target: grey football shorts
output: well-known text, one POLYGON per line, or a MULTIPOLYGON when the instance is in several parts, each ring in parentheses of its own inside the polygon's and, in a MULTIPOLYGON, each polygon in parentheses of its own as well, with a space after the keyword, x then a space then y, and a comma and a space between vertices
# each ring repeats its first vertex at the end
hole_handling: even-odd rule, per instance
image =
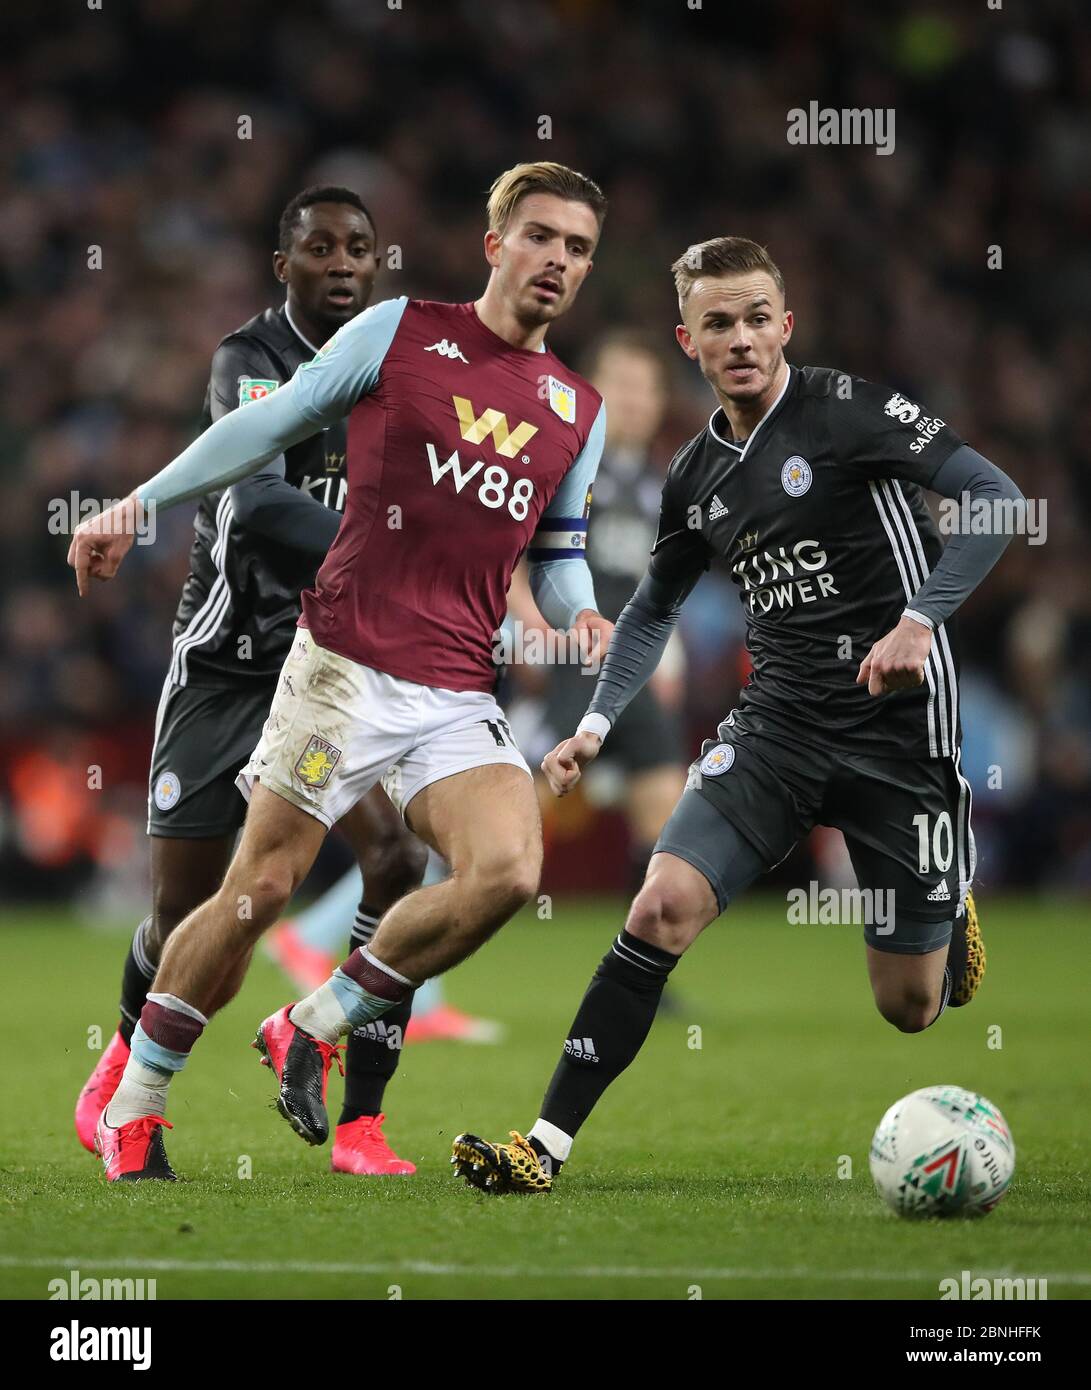
POLYGON ((972 883, 975 856, 969 824, 970 792, 955 759, 897 759, 848 753, 823 745, 789 745, 762 735, 731 730, 727 739, 707 740, 690 770, 687 788, 657 841, 656 851, 672 853, 692 864, 711 884, 721 911, 759 875, 779 863, 815 824, 833 826, 843 832, 859 886, 892 907, 881 920, 864 925, 865 940, 879 951, 919 955, 945 947, 972 883))

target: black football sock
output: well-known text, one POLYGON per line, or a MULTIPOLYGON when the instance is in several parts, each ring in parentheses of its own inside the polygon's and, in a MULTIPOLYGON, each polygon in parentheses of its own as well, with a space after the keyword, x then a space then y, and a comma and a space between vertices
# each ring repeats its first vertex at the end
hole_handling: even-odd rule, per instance
POLYGON ((541 1157, 546 1152, 552 1159, 554 1173, 566 1158, 568 1145, 609 1085, 634 1060, 650 1030, 666 980, 680 957, 647 943, 622 930, 599 965, 574 1020, 560 1060, 545 1095, 539 1119, 528 1137, 541 1157))
POLYGON ((969 953, 967 937, 967 914, 965 910, 953 920, 952 935, 948 950, 946 970, 950 981, 950 987, 947 993, 952 998, 962 985, 968 967, 969 953))
POLYGON ((945 967, 941 993, 941 1001, 937 1014, 927 1026, 930 1027, 939 1021, 948 1006, 951 996, 953 985, 952 969, 949 964, 945 967))
POLYGON ((147 992, 153 981, 159 964, 149 957, 148 937, 151 931, 152 921, 150 915, 140 923, 131 942, 123 970, 119 1031, 126 1044, 131 1047, 132 1035, 146 1001, 147 992))
POLYGON ((964 912, 961 917, 956 917, 952 924, 952 935, 950 940, 941 991, 941 1001, 937 1014, 927 1026, 931 1027, 938 1022, 951 1002, 952 997, 962 980, 968 964, 968 947, 966 937, 966 917, 964 912))
MULTIPOLYGON (((405 1031, 412 1009, 413 996, 409 995, 405 1000, 395 1005, 380 1018, 350 1032, 347 1039, 344 1099, 339 1124, 345 1124, 364 1116, 381 1114, 384 1092, 399 1064, 405 1031)), ((351 938, 351 949, 364 948, 369 944, 382 913, 366 904, 361 904, 356 916, 351 938)))

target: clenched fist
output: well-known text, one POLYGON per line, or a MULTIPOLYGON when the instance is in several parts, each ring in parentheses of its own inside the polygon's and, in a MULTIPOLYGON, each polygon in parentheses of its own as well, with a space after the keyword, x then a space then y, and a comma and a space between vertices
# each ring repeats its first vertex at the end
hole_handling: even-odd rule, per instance
POLYGON ((601 747, 602 741, 598 735, 589 731, 577 734, 561 743, 545 757, 541 766, 552 791, 558 796, 563 796, 577 784, 582 774, 582 768, 596 757, 601 747))
POLYGON ((868 692, 873 696, 913 688, 924 681, 924 667, 931 648, 933 634, 930 628, 910 617, 904 615, 894 629, 874 645, 861 663, 856 679, 856 684, 867 684, 868 692))

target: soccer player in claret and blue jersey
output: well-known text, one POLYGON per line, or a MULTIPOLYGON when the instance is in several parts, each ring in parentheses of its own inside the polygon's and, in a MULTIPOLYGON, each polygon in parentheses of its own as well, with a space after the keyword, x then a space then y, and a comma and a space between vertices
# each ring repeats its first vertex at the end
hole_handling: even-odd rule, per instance
POLYGON ((953 615, 992 567, 1008 542, 1004 534, 955 534, 944 550, 921 490, 1012 507, 1022 496, 1008 478, 920 404, 897 391, 829 369, 790 366, 783 355, 794 326, 781 273, 764 248, 744 238, 724 237, 693 246, 673 266, 682 318, 677 341, 710 383, 719 403, 706 428, 675 455, 663 487, 659 528, 646 575, 620 617, 590 704, 575 734, 547 755, 542 767, 557 795, 569 791, 659 660, 682 603, 714 556, 728 563, 745 611, 753 671, 739 701, 701 751, 622 930, 599 966, 576 1015, 535 1126, 505 1144, 459 1135, 451 1160, 466 1181, 490 1191, 548 1192, 580 1128, 607 1087, 634 1059, 649 1030, 664 984, 684 951, 759 875, 779 862, 815 823, 842 829, 861 886, 894 901, 893 919, 864 927, 869 976, 880 1015, 904 1032, 919 1032, 974 995, 984 970, 984 951, 971 893, 976 858, 970 828, 970 790, 960 770, 960 717, 953 615))
POLYGON ((396 1008, 422 982, 464 959, 534 894, 542 864, 540 822, 531 776, 494 696, 494 647, 513 567, 528 546, 532 589, 546 621, 577 632, 593 652, 606 644, 613 626, 598 613, 584 551, 590 491, 606 430, 599 394, 545 347, 548 325, 571 305, 591 266, 607 203, 590 178, 544 161, 509 169, 491 188, 484 248, 491 275, 480 300, 458 304, 391 299, 352 319, 287 385, 218 421, 155 478, 74 535, 69 555, 82 594, 91 578, 112 579, 133 541, 135 516, 232 483, 321 429, 348 416, 348 494, 341 529, 302 605, 299 633, 285 662, 261 739, 238 780, 251 801, 241 840, 221 888, 172 933, 136 1029, 125 1073, 97 1128, 108 1179, 172 1178, 162 1139, 168 1081, 182 1067, 214 1008, 223 1007, 261 933, 275 922, 313 861, 327 831, 380 781, 412 829, 448 862, 451 878, 403 897, 326 983, 262 1022, 255 1042, 279 1080, 278 1110, 309 1143, 326 1139, 325 1082, 341 1037, 396 1008))
MULTIPOLYGON (((338 531, 346 493, 346 430, 343 420, 286 449, 250 477, 202 496, 196 511, 190 565, 177 610, 171 656, 157 715, 150 770, 148 831, 151 850, 151 913, 137 926, 122 973, 119 1027, 81 1091, 74 1116, 78 1138, 92 1152, 99 1118, 116 1091, 128 1059, 132 1037, 169 934, 221 884, 247 807, 234 780, 258 740, 286 656, 295 638, 301 598, 338 531)), ((285 302, 256 315, 222 339, 213 357, 202 426, 282 388, 329 337, 368 306, 378 266, 375 224, 360 196, 348 188, 324 185, 302 189, 283 209, 271 269, 286 289, 285 302)), ((343 817, 338 827, 353 846, 367 885, 353 924, 353 943, 365 939, 387 907, 422 881, 427 851, 408 829, 379 786, 343 817)), ((392 1152, 382 1132, 382 1093, 398 1062, 398 1051, 354 1032, 347 1045, 345 1101, 330 1160, 335 1172, 411 1174, 415 1167, 392 1152)), ((412 1003, 407 1000, 387 1022, 404 1032, 412 1003)), ((352 912, 340 928, 347 935, 352 912)))

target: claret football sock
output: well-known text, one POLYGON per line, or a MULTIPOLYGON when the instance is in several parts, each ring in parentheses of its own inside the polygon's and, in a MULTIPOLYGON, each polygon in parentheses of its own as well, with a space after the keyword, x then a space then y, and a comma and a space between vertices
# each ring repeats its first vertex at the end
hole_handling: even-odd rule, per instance
POLYGON ((601 962, 580 1005, 544 1100, 540 1120, 531 1132, 561 1162, 568 1153, 556 1153, 549 1141, 550 1134, 563 1136, 569 1143, 608 1086, 636 1057, 652 1025, 664 986, 679 958, 622 930, 601 962))
POLYGON ((380 1017, 412 994, 414 984, 375 958, 368 947, 357 947, 329 979, 291 1009, 288 1019, 302 1031, 324 1042, 334 1043, 354 1028, 363 1026, 380 1017))
POLYGON ((131 1047, 133 1033, 146 1000, 147 992, 155 977, 158 963, 150 958, 148 936, 152 927, 152 919, 149 915, 138 926, 131 942, 123 970, 119 1031, 126 1044, 131 1047))
POLYGON ((174 1074, 184 1066, 190 1051, 208 1022, 201 1013, 181 999, 169 994, 150 993, 132 1037, 131 1054, 119 1086, 106 1111, 105 1121, 112 1129, 146 1115, 164 1115, 168 1085, 174 1074))

